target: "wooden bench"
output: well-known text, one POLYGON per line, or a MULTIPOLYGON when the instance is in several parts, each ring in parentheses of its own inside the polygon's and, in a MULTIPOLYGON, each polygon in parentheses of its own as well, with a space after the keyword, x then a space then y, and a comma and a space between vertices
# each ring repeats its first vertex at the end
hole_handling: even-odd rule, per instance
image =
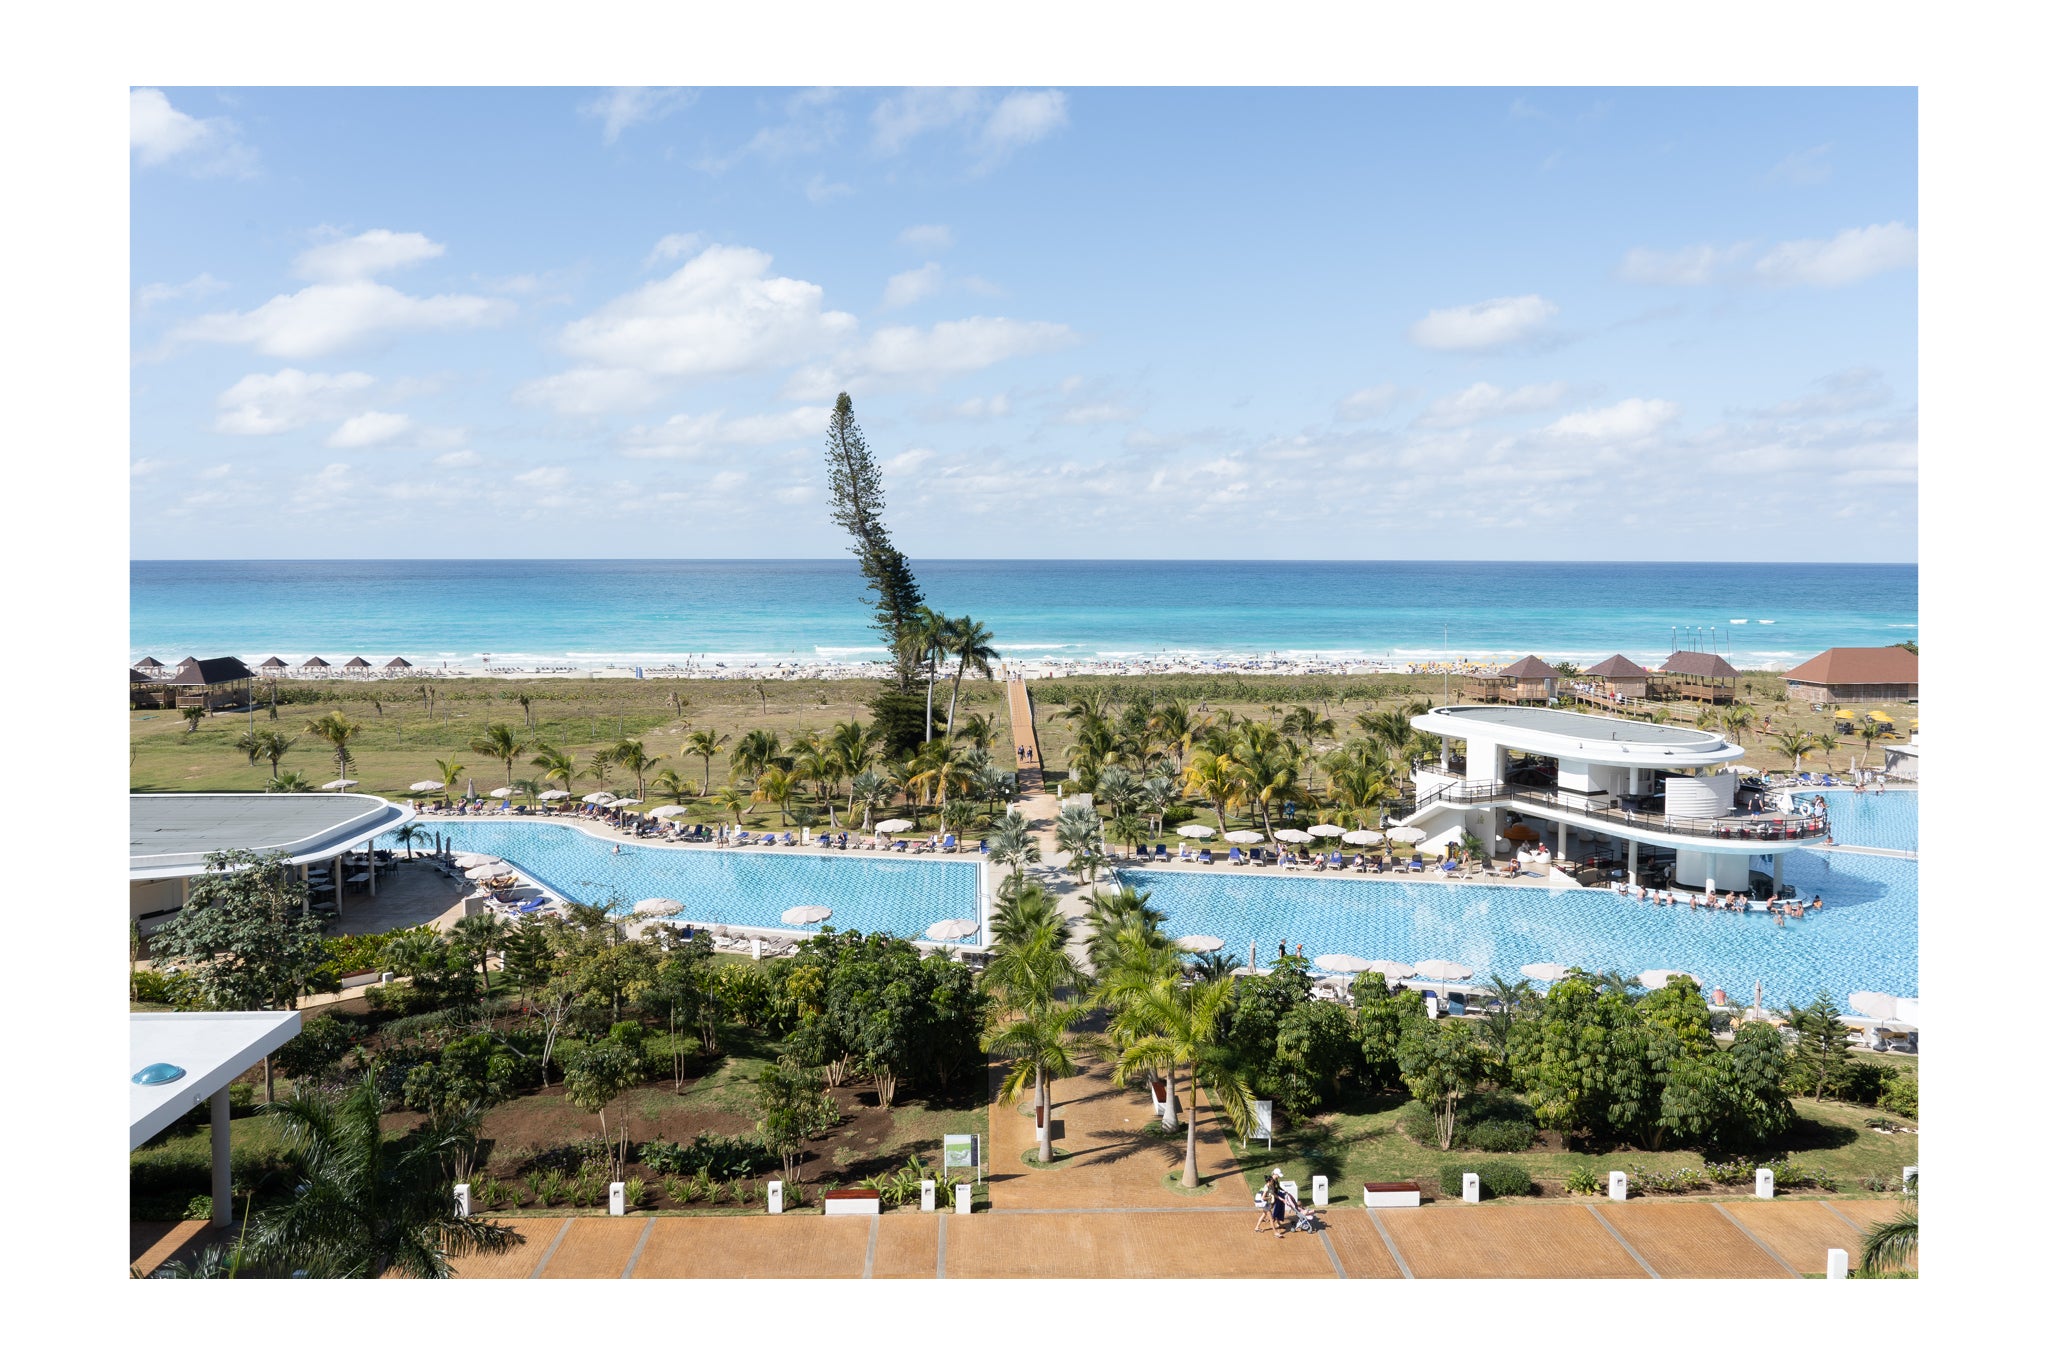
POLYGON ((1369 1182, 1364 1185, 1364 1200, 1367 1208, 1419 1207, 1421 1200, 1420 1186, 1415 1181, 1400 1182, 1369 1182))
POLYGON ((866 1189, 829 1190, 824 1196, 824 1216, 855 1216, 878 1215, 882 1212, 881 1196, 877 1191, 866 1189))

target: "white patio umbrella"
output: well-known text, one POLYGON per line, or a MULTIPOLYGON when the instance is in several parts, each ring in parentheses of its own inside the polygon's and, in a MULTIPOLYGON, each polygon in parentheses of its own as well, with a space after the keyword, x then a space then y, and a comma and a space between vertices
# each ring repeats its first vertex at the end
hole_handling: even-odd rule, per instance
POLYGON ((1328 824, 1316 824, 1308 827, 1307 833, 1318 838, 1333 838, 1341 836, 1346 832, 1342 827, 1328 824))
POLYGON ((882 821, 876 824, 875 831, 879 834, 887 834, 903 832, 913 828, 913 821, 906 819, 896 818, 882 821))
POLYGON ((516 869, 510 865, 501 861, 493 861, 470 868, 467 872, 468 879, 475 881, 484 881, 507 875, 516 875, 516 869))
POLYGON ((669 898, 656 897, 639 900, 634 906, 634 913, 661 916, 679 915, 686 910, 682 902, 669 898))
POLYGON ((623 797, 615 797, 608 804, 615 807, 620 806, 627 806, 641 804, 641 798, 623 797))
POLYGON ((1378 973, 1390 980, 1411 976, 1415 969, 1411 964, 1393 960, 1370 960, 1362 970, 1378 973))
POLYGON ((606 804, 615 799, 614 794, 607 791, 601 791, 588 794, 581 798, 584 802, 598 804, 606 804))
POLYGON ((491 855, 478 852, 463 852, 455 855, 453 861, 456 866, 464 869, 476 867, 489 863, 500 861, 496 855, 491 855))
POLYGON ((539 800, 547 801, 561 800, 569 797, 573 794, 568 791, 559 789, 552 789, 541 792, 539 800))
POLYGON ((1384 842, 1384 834, 1375 830, 1356 830, 1345 833, 1341 836, 1342 842, 1356 846, 1372 846, 1384 842))
POLYGON ((444 783, 438 780, 421 780, 410 784, 410 790, 416 792, 438 791, 444 789, 444 783))
POLYGON ((1262 831, 1246 829, 1229 831, 1223 836, 1227 841, 1239 844, 1244 844, 1264 842, 1266 837, 1262 831))
POLYGON ((979 932, 980 926, 976 920, 963 918, 954 918, 940 921, 929 926, 924 935, 926 939, 937 942, 953 941, 973 936, 979 932))
POLYGON ((1637 973, 1637 978, 1645 988, 1652 990, 1663 989, 1673 978, 1684 978, 1699 983, 1696 974, 1680 970, 1668 969, 1654 969, 1637 973))
POLYGON ((1208 935, 1187 935, 1176 940, 1177 946, 1186 951, 1200 953, 1220 950, 1224 945, 1222 939, 1208 935))
POLYGON ((1328 971, 1344 973, 1359 973, 1378 969, 1372 961, 1355 956, 1342 954, 1327 954, 1317 956, 1314 960, 1314 965, 1328 971))
POLYGON ((1414 972, 1418 976, 1435 980, 1454 981, 1469 979, 1473 974, 1473 969, 1460 963, 1441 959, 1433 959, 1415 963, 1414 972))
POLYGON ((1851 1010, 1862 1015, 1878 1019, 1894 1018, 1898 1015, 1899 998, 1886 993, 1867 991, 1856 991, 1849 994, 1847 1002, 1851 1010))
POLYGON ((1426 831, 1411 826, 1396 826, 1387 831, 1388 838, 1397 842, 1415 843, 1427 837, 1426 831))
POLYGON ((664 805, 653 809, 648 814, 653 817, 660 818, 671 818, 687 814, 687 808, 679 805, 664 805))
POLYGON ((1274 838, 1287 843, 1294 844, 1310 842, 1314 836, 1305 831, 1296 829, 1282 829, 1275 832, 1274 838))
POLYGON ((359 784, 356 779, 338 779, 322 785, 322 790, 344 790, 359 784))
POLYGON ((1211 827, 1200 824, 1189 824, 1178 827, 1176 833, 1183 838, 1205 839, 1213 836, 1217 832, 1211 827))
POLYGON ((819 923, 831 917, 833 911, 823 906, 812 905, 795 907, 785 911, 781 915, 782 922, 791 925, 798 925, 819 923))
POLYGON ((1553 983, 1563 979, 1568 974, 1569 968, 1561 964, 1550 962, 1523 965, 1520 969, 1522 974, 1535 980, 1553 983))
POLYGON ((500 787, 492 790, 488 793, 490 797, 502 799, 508 797, 512 794, 512 789, 508 787, 500 787))
POLYGON ((476 790, 474 779, 472 778, 466 782, 465 800, 473 800, 476 798, 476 790))

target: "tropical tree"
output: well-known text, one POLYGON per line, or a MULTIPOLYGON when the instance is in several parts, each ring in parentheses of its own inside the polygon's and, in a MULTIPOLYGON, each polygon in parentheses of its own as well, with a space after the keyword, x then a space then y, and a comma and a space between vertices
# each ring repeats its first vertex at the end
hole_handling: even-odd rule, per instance
POLYGON ((791 823, 790 800, 796 786, 796 779, 792 773, 781 768, 771 767, 762 772, 754 789, 750 805, 765 801, 773 803, 784 817, 785 824, 791 823))
POLYGON ((1070 855, 1070 865, 1081 868, 1091 885, 1093 865, 1098 858, 1103 832, 1101 817, 1088 806, 1069 806, 1061 809, 1054 829, 1056 849, 1070 855))
POLYGON ((1120 1054, 1112 1075, 1120 1085, 1141 1069, 1163 1072, 1186 1067, 1190 1079, 1185 1155, 1180 1184, 1189 1191, 1200 1184, 1196 1144, 1205 1094, 1233 1125, 1241 1140, 1250 1130, 1253 1095, 1244 1069, 1219 1038, 1235 985, 1234 978, 1189 986, 1159 981, 1123 1008, 1135 1037, 1120 1054))
POLYGON ((1118 812, 1106 825, 1106 831, 1110 838, 1131 846, 1135 855, 1150 827, 1150 821, 1135 810, 1126 808, 1118 812))
POLYGON ((704 766, 703 784, 698 795, 707 795, 710 790, 710 772, 712 758, 722 750, 731 737, 709 729, 699 729, 691 732, 683 744, 681 752, 683 756, 701 758, 704 766))
POLYGON ((1814 733, 1815 748, 1825 756, 1823 764, 1832 771, 1832 754, 1839 748, 1839 740, 1832 729, 1825 729, 1814 733))
POLYGON ((304 732, 319 739, 333 749, 340 778, 345 780, 350 757, 348 746, 363 728, 362 723, 350 719, 339 709, 328 714, 306 721, 304 732))
POLYGON ((607 757, 626 771, 634 775, 637 785, 636 796, 644 801, 647 787, 647 774, 659 766, 661 759, 657 756, 649 754, 641 740, 634 738, 617 741, 607 751, 607 757))
POLYGON ((869 827, 874 808, 887 803, 894 791, 894 785, 889 777, 878 771, 868 770, 859 773, 852 780, 849 791, 850 808, 856 806, 862 811, 862 829, 864 833, 869 827))
POLYGON ((1800 770, 1801 760, 1817 747, 1813 736, 1802 731, 1793 730, 1777 736, 1771 748, 1791 762, 1795 776, 1800 770))
POLYGON ((711 797, 714 807, 725 811, 732 815, 735 825, 743 825, 743 813, 751 807, 750 793, 745 789, 728 784, 720 787, 711 797))
POLYGON ((207 708, 203 705, 194 705, 180 708, 180 715, 186 721, 186 734, 195 733, 201 723, 207 715, 207 708))
POLYGON ((986 753, 992 746, 997 730, 996 722, 990 714, 971 712, 958 722, 957 727, 949 724, 948 737, 971 746, 978 752, 986 753))
POLYGON ((1441 1150, 1449 1150, 1453 1144, 1458 1104, 1485 1074, 1487 1058, 1463 1020, 1435 1021, 1424 1018, 1404 1030, 1396 1055, 1403 1081, 1415 1098, 1430 1108, 1441 1150))
MULTIPOLYGON (((953 619, 947 643, 956 665, 947 714, 947 733, 949 737, 954 735, 953 723, 962 681, 969 669, 988 681, 993 679, 993 665, 1002 657, 993 647, 993 633, 985 623, 977 622, 968 615, 953 619)), ((987 745, 983 743, 977 747, 985 749, 987 745)))
POLYGON ((1811 1085, 1811 1098, 1820 1099, 1839 1087, 1848 1063, 1848 1032, 1828 991, 1823 990, 1805 1007, 1787 1005, 1782 1012, 1796 1036, 1792 1056, 1792 1071, 1801 1089, 1811 1085))
POLYGON ((1903 1271, 1917 1257, 1917 1197, 1895 1217, 1873 1225, 1864 1233, 1858 1272, 1869 1277, 1903 1271))
POLYGON ((543 744, 530 760, 531 766, 540 770, 542 780, 549 784, 550 789, 567 790, 582 770, 573 754, 553 746, 543 744))
POLYGON ((1872 744, 1883 736, 1883 726, 1876 721, 1864 720, 1857 729, 1856 733, 1863 741, 1863 756, 1867 758, 1872 744))
POLYGON ((996 864, 1010 869, 1008 880, 1013 884, 1022 878, 1023 868, 1040 857, 1038 839, 1031 833, 1029 821, 1021 812, 1008 811, 994 821, 989 834, 989 858, 996 864))
POLYGON ((681 804, 691 796, 687 789, 687 781, 671 768, 663 767, 654 777, 653 786, 656 793, 672 804, 681 804))
POLYGON ((997 1097, 1000 1103, 1014 1103, 1028 1082, 1032 1087, 1035 1107, 1048 1115, 1038 1145, 1040 1162, 1051 1163, 1049 1081, 1078 1074, 1078 1059, 1068 1040, 1086 1011, 1081 1003, 1061 1000, 1062 993, 1078 987, 1082 979, 1067 951, 1070 932, 1051 897, 1036 883, 1026 883, 1000 908, 993 924, 995 943, 984 978, 994 997, 995 1011, 982 1039, 989 1054, 1013 1062, 997 1097))
POLYGON ((377 1279, 392 1273, 408 1278, 447 1279, 450 1254, 500 1255, 524 1240, 517 1231, 487 1219, 456 1214, 448 1191, 453 1171, 473 1159, 477 1134, 473 1113, 434 1116, 422 1130, 403 1137, 387 1134, 382 1124, 383 1094, 374 1068, 337 1101, 310 1087, 268 1110, 275 1125, 295 1155, 299 1174, 293 1196, 261 1211, 253 1219, 247 1243, 249 1259, 279 1275, 301 1271, 315 1278, 377 1279))
POLYGON ((307 792, 313 790, 313 786, 306 778, 301 770, 294 770, 273 776, 266 786, 266 791, 274 793, 307 792))
POLYGON ((764 1067, 755 1080, 760 1117, 755 1127, 767 1149, 782 1161, 785 1184, 794 1184, 802 1169, 804 1144, 839 1120, 838 1112, 819 1070, 785 1062, 764 1067))
POLYGON ((536 698, 532 695, 523 691, 514 694, 511 699, 521 707, 525 724, 531 734, 535 728, 533 714, 533 708, 536 698))
POLYGON ((1215 753, 1205 749, 1196 749, 1189 756, 1183 771, 1183 788, 1186 794, 1208 802, 1215 810, 1218 832, 1228 829, 1227 806, 1238 787, 1234 761, 1227 755, 1215 753))
POLYGON ((466 769, 466 765, 452 758, 434 760, 444 791, 453 794, 459 780, 466 769))
POLYGON ((296 740, 275 729, 261 729, 256 732, 257 743, 253 753, 254 761, 269 763, 273 782, 278 778, 280 763, 295 745, 296 740))
POLYGON ((411 860, 413 847, 429 841, 429 836, 417 824, 407 823, 392 832, 391 836, 394 841, 405 849, 407 862, 411 860))
POLYGON ((526 747, 512 726, 504 722, 493 722, 485 726, 485 730, 471 741, 470 750, 476 754, 503 762, 505 769, 505 786, 510 787, 512 780, 512 766, 514 761, 526 753, 526 747))
POLYGON ((510 926, 506 920, 495 914, 472 914, 457 922, 447 931, 450 942, 474 964, 480 973, 483 991, 488 993, 490 985, 488 960, 491 954, 502 951, 510 932, 510 926))
POLYGON ((924 743, 930 743, 934 737, 934 706, 935 688, 939 670, 948 656, 953 638, 953 622, 926 605, 920 605, 912 629, 912 642, 920 658, 920 666, 925 674, 927 685, 925 712, 924 743))
POLYGON ((768 768, 775 765, 782 755, 781 736, 769 729, 754 729, 743 736, 734 747, 731 765, 733 771, 745 780, 755 780, 768 768))

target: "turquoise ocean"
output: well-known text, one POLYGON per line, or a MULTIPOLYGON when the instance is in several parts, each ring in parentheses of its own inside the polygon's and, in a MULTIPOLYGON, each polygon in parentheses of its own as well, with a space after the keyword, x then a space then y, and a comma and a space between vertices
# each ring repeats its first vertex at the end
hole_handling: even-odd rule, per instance
MULTIPOLYGON (((1084 663, 1155 659, 1406 662, 1532 653, 1587 663, 1617 651, 1652 666, 1674 648, 1712 648, 1741 667, 1787 667, 1831 646, 1880 645, 1918 637, 1915 564, 921 560, 912 567, 935 609, 987 622, 1006 658, 1084 663)), ((131 657, 281 656, 294 665, 316 653, 336 664, 359 654, 378 664, 399 654, 417 666, 552 665, 599 667, 695 662, 837 664, 881 658, 851 561, 839 560, 451 560, 131 561, 131 657)))

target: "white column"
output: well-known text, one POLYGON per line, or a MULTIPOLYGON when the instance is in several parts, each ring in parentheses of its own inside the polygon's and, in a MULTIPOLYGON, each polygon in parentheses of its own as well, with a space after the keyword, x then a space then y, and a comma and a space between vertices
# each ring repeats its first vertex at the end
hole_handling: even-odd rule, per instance
POLYGON ((212 1176, 212 1227, 227 1227, 232 1217, 231 1149, 230 1106, 228 1088, 225 1084, 210 1097, 210 1137, 212 1176))
POLYGON ((374 858, 374 840, 366 843, 365 847, 369 858, 369 865, 368 870, 369 880, 367 884, 369 894, 374 897, 376 893, 376 870, 374 858))
POLYGON ((337 854, 332 861, 332 878, 335 890, 335 908, 337 915, 341 912, 343 905, 343 890, 344 870, 341 856, 337 854))
POLYGON ((1638 857, 1638 843, 1632 839, 1627 842, 1627 864, 1628 880, 1631 887, 1637 885, 1638 857))

